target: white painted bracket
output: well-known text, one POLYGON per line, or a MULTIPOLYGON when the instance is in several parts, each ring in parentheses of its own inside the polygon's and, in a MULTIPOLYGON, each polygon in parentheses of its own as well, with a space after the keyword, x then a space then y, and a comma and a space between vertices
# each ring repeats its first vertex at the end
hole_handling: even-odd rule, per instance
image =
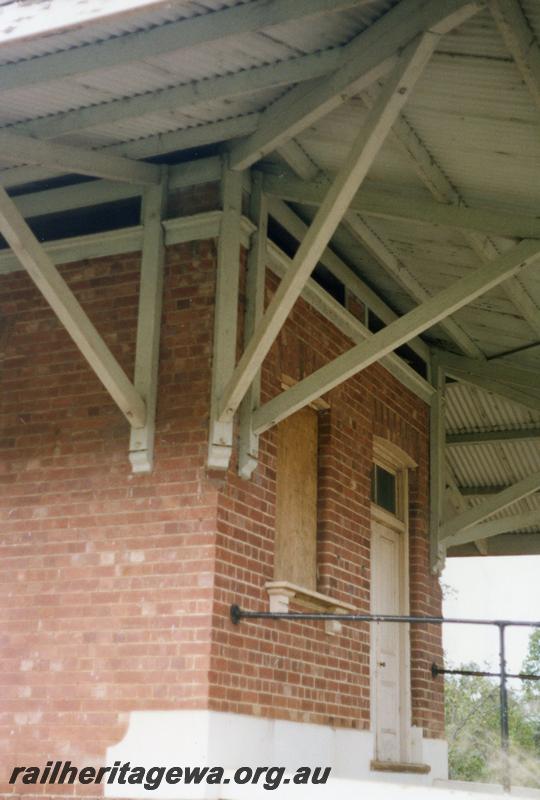
POLYGON ((153 470, 156 408, 157 404, 158 370, 163 288, 164 259, 165 251, 163 219, 167 196, 167 170, 163 167, 161 183, 146 189, 143 195, 141 218, 143 230, 137 335, 134 384, 136 389, 145 401, 147 411, 145 427, 132 429, 129 446, 129 456, 133 473, 149 473, 153 470))
MULTIPOLYGON (((250 206, 250 215, 257 228, 252 237, 247 267, 246 290, 246 305, 244 329, 244 342, 246 347, 263 315, 267 253, 267 237, 268 215, 266 198, 262 191, 262 175, 258 173, 253 176, 250 206)), ((258 464, 259 435, 253 431, 252 420, 253 410, 259 406, 260 394, 261 374, 259 369, 240 407, 239 440, 238 473, 242 478, 249 479, 258 464)))
POLYGON ((236 361, 241 232, 243 176, 241 172, 234 172, 229 169, 227 162, 224 158, 221 185, 223 210, 221 220, 218 244, 212 371, 212 384, 208 458, 207 464, 210 469, 226 470, 229 465, 232 452, 233 438, 233 420, 225 422, 218 421, 219 400, 226 385, 232 375, 236 361))
POLYGON ((440 545, 440 529, 443 521, 446 483, 445 477, 446 471, 445 446, 445 408, 446 404, 445 387, 445 373, 439 362, 438 358, 434 356, 431 363, 431 377, 433 385, 436 390, 430 409, 430 554, 430 569, 435 574, 440 574, 444 566, 445 554, 445 548, 440 545))

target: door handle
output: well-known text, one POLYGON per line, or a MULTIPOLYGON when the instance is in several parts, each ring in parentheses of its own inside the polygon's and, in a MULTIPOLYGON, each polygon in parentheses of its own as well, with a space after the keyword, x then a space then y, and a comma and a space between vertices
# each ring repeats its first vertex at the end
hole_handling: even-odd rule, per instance
POLYGON ((378 661, 378 666, 381 667, 386 667, 386 662, 382 661, 380 661, 379 663, 378 661))

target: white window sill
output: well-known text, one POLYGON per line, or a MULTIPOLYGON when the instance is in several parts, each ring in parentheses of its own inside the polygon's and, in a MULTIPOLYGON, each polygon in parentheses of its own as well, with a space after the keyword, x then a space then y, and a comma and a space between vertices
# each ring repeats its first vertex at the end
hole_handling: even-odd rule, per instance
MULTIPOLYGON (((266 583, 265 587, 268 593, 270 602, 270 611, 277 613, 288 613, 291 600, 310 610, 331 613, 354 613, 356 609, 354 605, 338 600, 322 593, 299 586, 287 581, 272 581, 266 583)), ((327 620, 325 624, 325 631, 330 634, 337 634, 341 632, 341 622, 337 620, 327 620)))

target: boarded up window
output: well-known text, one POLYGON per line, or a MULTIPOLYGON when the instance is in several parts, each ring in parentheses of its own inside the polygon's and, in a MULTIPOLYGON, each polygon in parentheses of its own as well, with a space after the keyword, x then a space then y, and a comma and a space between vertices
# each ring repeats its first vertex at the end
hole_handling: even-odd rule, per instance
POLYGON ((277 479, 275 561, 275 579, 288 581, 305 588, 316 590, 317 491, 317 412, 311 408, 304 408, 277 425, 277 479))

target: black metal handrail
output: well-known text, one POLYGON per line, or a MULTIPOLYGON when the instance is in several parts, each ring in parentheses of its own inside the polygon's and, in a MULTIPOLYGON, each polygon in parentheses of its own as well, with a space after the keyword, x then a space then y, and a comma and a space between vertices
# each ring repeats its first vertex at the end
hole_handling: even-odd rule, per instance
POLYGON ((446 669, 433 664, 431 668, 431 673, 434 680, 438 675, 449 674, 458 674, 475 676, 498 677, 500 686, 500 714, 501 748, 503 755, 503 771, 502 784, 505 791, 509 792, 511 787, 509 753, 509 729, 507 680, 512 677, 524 680, 540 680, 540 675, 518 674, 508 673, 506 667, 506 655, 505 632, 508 627, 525 627, 540 628, 540 621, 493 619, 482 619, 450 618, 431 616, 425 616, 311 612, 279 612, 247 611, 235 604, 230 606, 230 616, 233 624, 238 624, 242 619, 322 621, 359 622, 383 622, 413 624, 462 624, 492 626, 497 627, 499 634, 499 659, 500 671, 496 673, 470 670, 446 669))

